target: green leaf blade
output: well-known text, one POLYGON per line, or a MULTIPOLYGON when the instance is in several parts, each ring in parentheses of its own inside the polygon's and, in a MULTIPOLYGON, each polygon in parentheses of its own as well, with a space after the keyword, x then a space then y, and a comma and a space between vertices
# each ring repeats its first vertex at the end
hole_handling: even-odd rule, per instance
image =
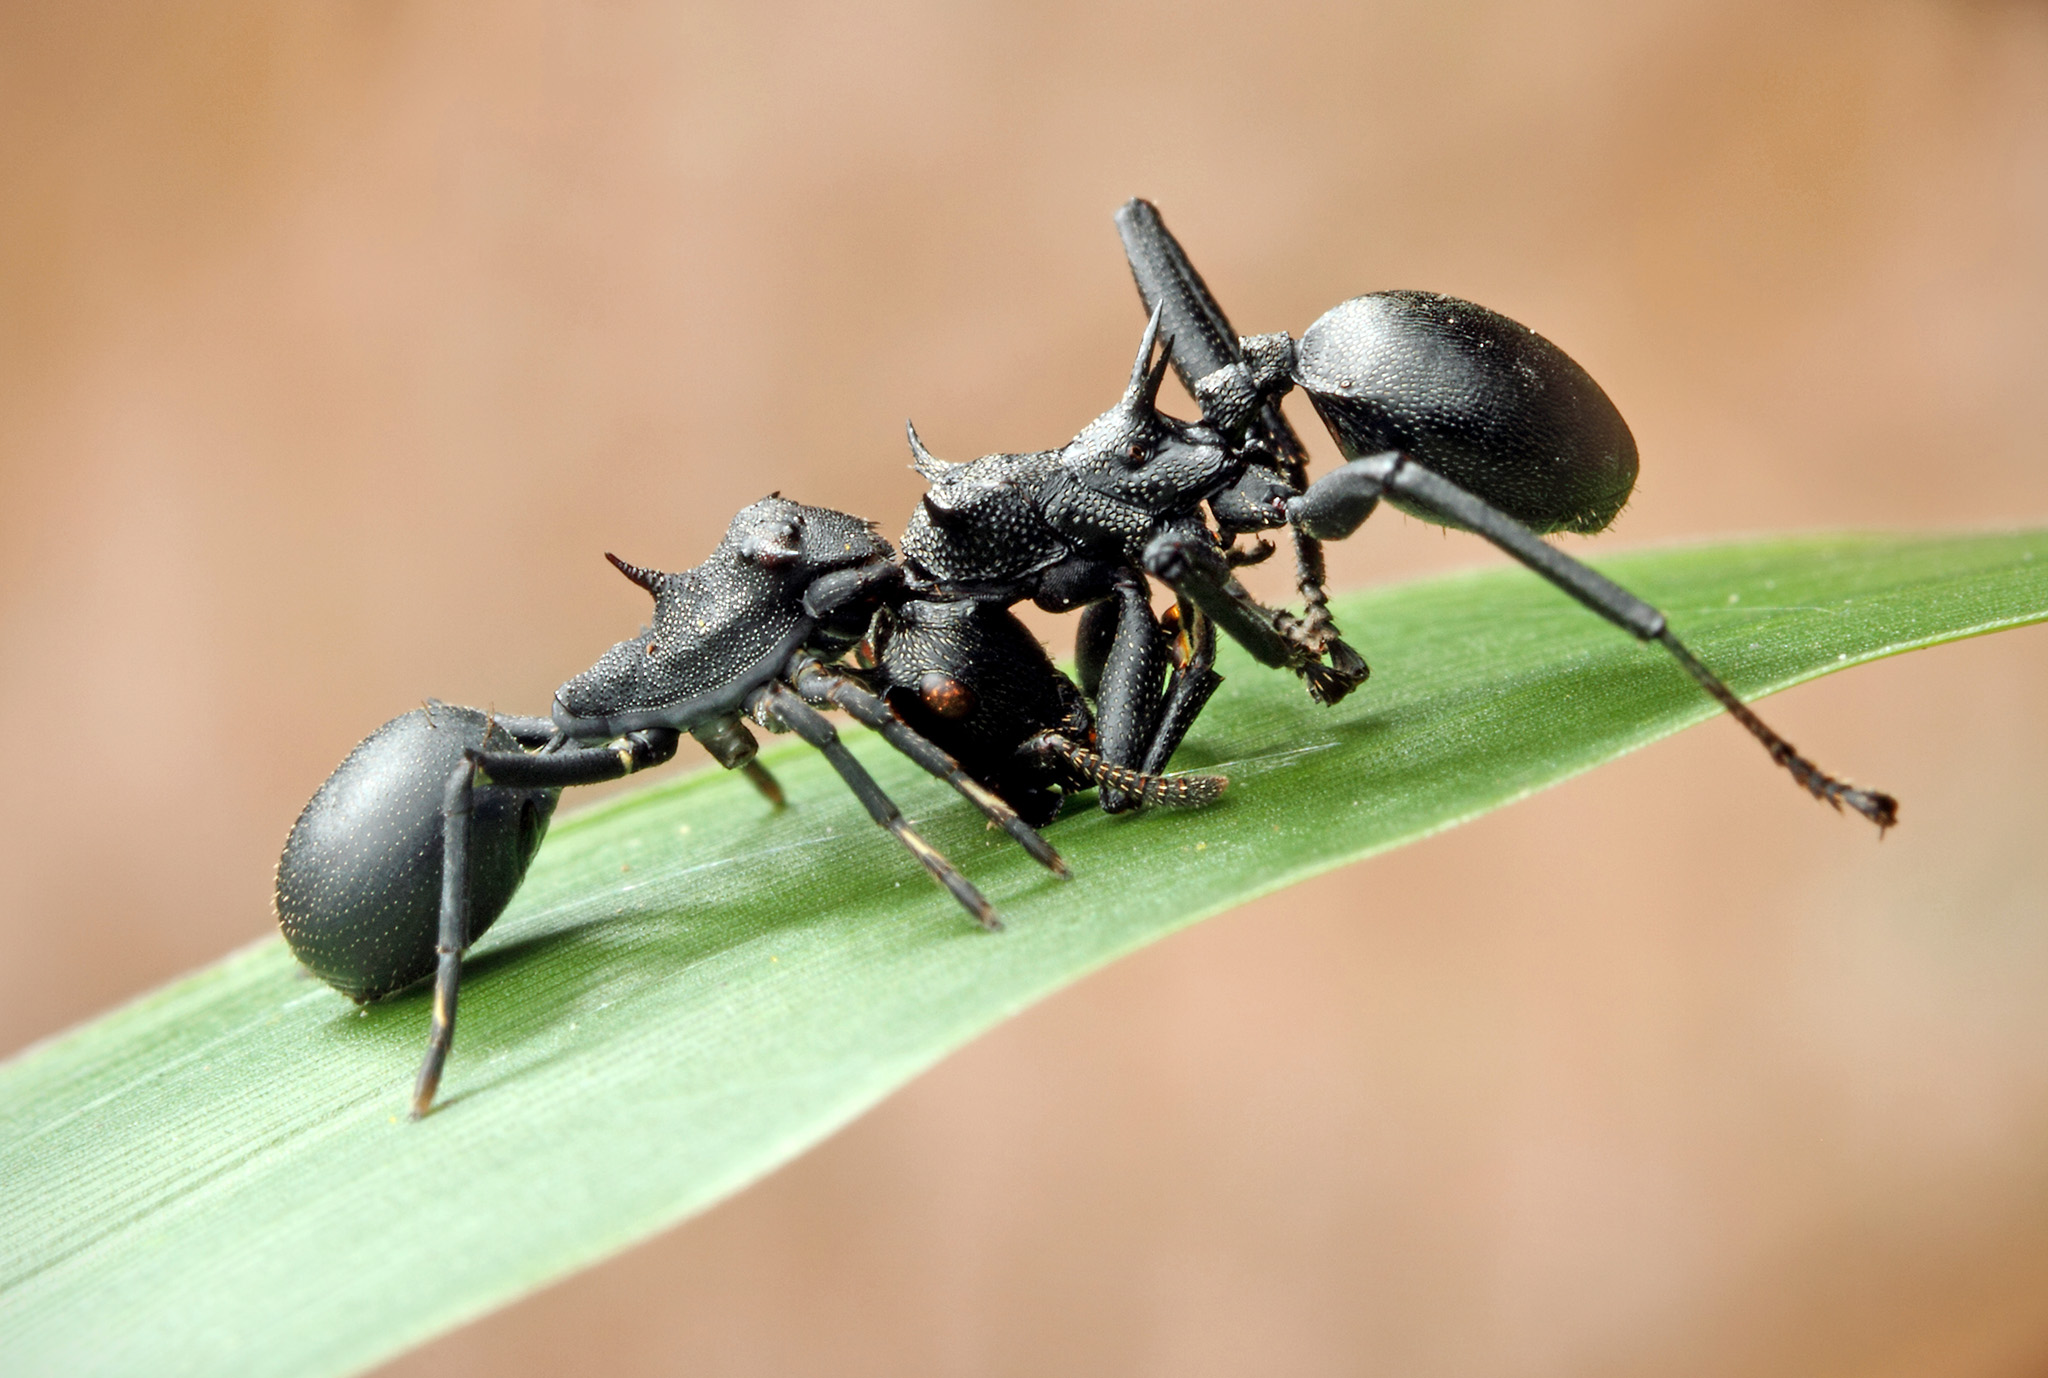
MULTIPOLYGON (((1473 817, 1716 713, 1677 668, 1520 571, 1496 570, 1347 597, 1337 611, 1376 677, 1337 709, 1315 708, 1291 679, 1227 656, 1225 684, 1175 766, 1228 773, 1232 789, 1211 809, 1116 820, 1079 810, 1051 830, 1076 879, 1056 882, 950 795, 863 734, 847 734, 883 785, 999 906, 1010 930, 980 934, 863 815, 821 761, 795 747, 772 753, 795 806, 771 815, 741 781, 709 773, 674 779, 560 822, 516 905, 472 955, 443 1110, 417 1125, 402 1116, 426 1021, 420 992, 359 1013, 266 941, 0 1067, 0 1347, 8 1372, 337 1373, 356 1371, 661 1229, 783 1163, 985 1028, 1122 953, 1259 894, 1473 817)), ((1600 562, 1612 576, 1666 610, 1676 630, 1740 692, 1752 697, 1870 659, 2048 617, 2048 532, 1943 538, 1827 536, 1642 553, 1600 562)), ((1757 789, 1791 787, 1759 756, 1757 789)))

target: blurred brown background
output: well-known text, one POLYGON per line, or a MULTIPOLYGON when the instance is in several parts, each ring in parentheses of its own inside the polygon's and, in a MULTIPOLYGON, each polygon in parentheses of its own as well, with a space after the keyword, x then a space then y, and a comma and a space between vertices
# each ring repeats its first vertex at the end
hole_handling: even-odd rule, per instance
MULTIPOLYGON (((1992 526, 2048 521, 2048 9, 2021 3, 1390 3, 1353 6, 11 5, 0 10, 0 686, 9 746, 0 810, 0 1049, 15 1049, 266 933, 271 861, 299 805, 360 734, 427 694, 529 712, 640 616, 601 550, 672 568, 697 561, 735 508, 772 487, 901 526, 921 486, 903 465, 903 416, 948 456, 1058 444, 1116 395, 1142 323, 1108 216, 1131 193, 1156 198, 1243 329, 1299 329, 1345 295, 1403 285, 1468 295, 1538 327, 1600 377, 1635 426, 1647 472, 1615 544, 1813 526, 1992 526)), ((1883 842, 1801 799, 1728 724, 1712 725, 1452 834, 1205 924, 1016 1020, 789 1170, 684 1229, 401 1361, 394 1373, 2014 1375, 2048 1372, 2048 632, 2035 629, 1888 663, 1776 699, 1771 717, 1821 759, 1902 795, 1905 825, 1883 842)), ((1490 560, 1482 546, 1387 514, 1336 554, 1341 585, 1490 560)))

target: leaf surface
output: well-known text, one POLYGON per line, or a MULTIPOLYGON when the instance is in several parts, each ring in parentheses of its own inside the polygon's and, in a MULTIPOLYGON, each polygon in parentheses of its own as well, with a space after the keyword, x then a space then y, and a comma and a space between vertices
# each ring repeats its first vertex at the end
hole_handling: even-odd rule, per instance
MULTIPOLYGON (((918 824, 998 905, 1009 931, 980 933, 866 817, 820 759, 792 745, 768 753, 794 804, 773 815, 741 780, 710 771, 672 778, 558 822, 520 898, 472 954, 442 1109, 418 1125, 403 1117, 428 1011, 420 991, 363 1011, 298 973, 279 940, 260 943, 0 1066, 0 1361, 7 1373, 352 1373, 642 1239, 766 1174, 997 1021, 1122 954, 1252 897, 1476 816, 1715 713, 1678 667, 1519 570, 1498 568, 1338 599, 1339 619, 1375 666, 1372 682, 1335 710, 1313 707, 1294 680, 1225 650, 1226 682, 1174 764, 1229 774, 1231 790, 1211 809, 1116 819, 1076 809, 1049 832, 1076 874, 1064 885, 1042 872, 958 799, 854 728, 854 748, 918 824)), ((1666 610, 1675 629, 1739 691, 1751 697, 1881 656, 2048 618, 2048 532, 1954 537, 1824 536, 1645 552, 1600 561, 1607 573, 1666 610)), ((1756 789, 1793 788, 1758 752, 1756 789)))

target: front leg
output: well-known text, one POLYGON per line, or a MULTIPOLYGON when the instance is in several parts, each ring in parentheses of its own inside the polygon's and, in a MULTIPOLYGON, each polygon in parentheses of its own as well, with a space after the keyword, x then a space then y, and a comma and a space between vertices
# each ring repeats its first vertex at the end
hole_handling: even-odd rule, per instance
POLYGON ((800 663, 793 678, 794 688, 809 702, 837 707, 873 731, 926 772, 943 781, 980 810, 989 821, 1001 827, 1036 860, 1063 879, 1071 873, 1056 851, 1005 801, 967 773, 955 759, 901 720, 885 701, 843 673, 827 669, 813 659, 800 663))
POLYGON ((1181 656, 1165 656, 1168 629, 1152 619, 1142 578, 1131 577, 1135 601, 1123 592, 1085 608, 1077 636, 1076 659, 1083 692, 1098 703, 1100 722, 1088 725, 1078 734, 1070 729, 1042 735, 1027 747, 1027 756, 1060 761, 1077 779, 1098 788, 1105 811, 1120 812, 1144 803, 1204 803, 1216 792, 1176 794, 1156 781, 1222 678, 1214 670, 1214 624, 1190 604, 1178 604, 1176 633, 1185 640, 1181 656), (1141 664, 1145 646, 1153 646, 1172 668, 1161 693, 1158 673, 1141 664), (1110 692, 1108 670, 1114 658, 1126 669, 1110 692), (1093 753, 1078 746, 1091 732, 1102 750, 1093 753), (1113 718, 1120 730, 1111 734, 1105 725, 1113 718), (1132 694, 1150 694, 1133 703, 1132 694))
MULTIPOLYGON (((1133 570, 1119 573, 1112 597, 1115 609, 1114 632, 1102 660, 1097 693, 1097 738, 1101 753, 1111 765, 1136 770, 1144 763, 1157 728, 1163 705, 1164 682, 1168 664, 1162 629, 1151 611, 1145 580, 1133 570)), ((1097 797, 1104 811, 1117 814, 1138 807, 1142 800, 1128 791, 1105 784, 1097 797)))
MULTIPOLYGON (((1176 237, 1168 230, 1154 205, 1136 198, 1117 211, 1116 222, 1145 309, 1162 311, 1162 333, 1170 338, 1175 371, 1202 406, 1205 421, 1230 436, 1235 444, 1261 453, 1261 462, 1298 491, 1306 486, 1307 451, 1280 408, 1279 397, 1292 387, 1293 345, 1283 334, 1240 338, 1176 237)), ((1320 653, 1337 634, 1328 610, 1321 542, 1296 528, 1293 533, 1297 585, 1305 601, 1304 631, 1320 653)), ((1330 649, 1334 658, 1350 650, 1336 642, 1330 649)))
POLYGON ((1329 705, 1339 701, 1366 679, 1369 671, 1361 657, 1343 642, 1331 642, 1332 664, 1325 664, 1299 631, 1301 624, 1286 614, 1258 603, 1232 574, 1225 559, 1205 531, 1182 529, 1167 531, 1154 538, 1145 551, 1146 569, 1196 606, 1263 664, 1291 670, 1302 676, 1316 701, 1329 705))
POLYGON ((1160 717, 1142 763, 1142 774, 1160 775, 1222 679, 1213 669, 1216 642, 1214 623, 1193 604, 1181 600, 1168 614, 1174 618, 1174 633, 1180 644, 1160 717))

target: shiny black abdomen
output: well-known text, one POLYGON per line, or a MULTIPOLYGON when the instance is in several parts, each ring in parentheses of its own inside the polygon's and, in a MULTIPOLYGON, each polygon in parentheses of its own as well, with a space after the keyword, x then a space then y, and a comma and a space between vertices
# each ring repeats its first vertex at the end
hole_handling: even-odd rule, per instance
POLYGON ((1403 452, 1536 531, 1598 532, 1612 522, 1632 492, 1639 458, 1629 427, 1599 385, 1563 351, 1533 331, 1484 307, 1431 292, 1391 291, 1354 298, 1329 310, 1308 329, 1299 343, 1295 375, 1350 459, 1390 450, 1403 452))
MULTIPOLYGON (((292 829, 278 866, 275 903, 281 928, 296 957, 321 979, 359 1002, 379 999, 429 977, 435 969, 440 905, 444 789, 466 747, 516 752, 519 742, 494 724, 486 737, 486 716, 474 709, 439 704, 397 717, 359 744, 310 801, 292 829)), ((475 790, 471 832, 470 942, 498 917, 516 890, 552 816, 559 791, 488 786, 475 790)))

